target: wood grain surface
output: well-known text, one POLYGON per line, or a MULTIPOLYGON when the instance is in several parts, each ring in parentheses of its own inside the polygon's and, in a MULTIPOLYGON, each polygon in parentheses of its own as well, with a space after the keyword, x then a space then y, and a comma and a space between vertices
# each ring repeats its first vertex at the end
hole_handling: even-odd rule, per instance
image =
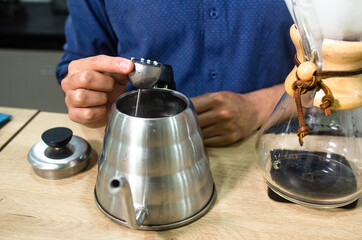
POLYGON ((267 198, 267 188, 260 170, 256 167, 254 148, 256 139, 255 135, 241 142, 225 148, 209 148, 208 152, 211 166, 217 190, 217 200, 210 210, 198 220, 188 225, 176 229, 164 231, 142 231, 129 229, 114 222, 103 215, 96 205, 93 194, 97 173, 97 167, 96 163, 102 147, 104 129, 89 129, 70 121, 66 114, 46 113, 41 111, 0 153, 0 239, 116 239, 362 239, 361 231, 362 215, 362 200, 360 200, 357 208, 351 210, 337 209, 316 209, 288 203, 280 203, 267 198), (42 132, 50 128, 59 126, 66 126, 72 129, 75 135, 85 138, 92 145, 91 167, 78 175, 62 180, 48 180, 38 177, 33 171, 27 160, 27 154, 30 149, 40 138, 42 132))
POLYGON ((11 115, 11 117, 10 121, 0 128, 0 152, 12 138, 32 119, 32 117, 36 115, 39 111, 34 109, 11 108, 9 108, 11 107, 0 107, 0 112, 3 113, 11 115))

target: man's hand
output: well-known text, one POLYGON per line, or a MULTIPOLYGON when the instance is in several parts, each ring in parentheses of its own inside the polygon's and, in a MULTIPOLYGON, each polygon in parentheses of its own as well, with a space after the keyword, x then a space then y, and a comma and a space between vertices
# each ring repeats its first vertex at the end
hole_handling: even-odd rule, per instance
POLYGON ((113 57, 102 55, 91 57, 73 61, 69 64, 67 76, 62 80, 61 85, 65 95, 65 102, 68 108, 68 114, 70 119, 74 121, 90 127, 99 127, 105 125, 108 121, 108 112, 112 104, 118 96, 125 92, 128 79, 127 74, 133 71, 134 67, 133 62, 127 59, 119 57, 113 57))
POLYGON ((228 145, 248 136, 259 127, 261 126, 271 113, 284 91, 284 86, 281 84, 272 87, 245 94, 241 94, 224 91, 222 92, 208 93, 191 99, 198 114, 198 119, 204 139, 205 146, 223 146, 228 145))

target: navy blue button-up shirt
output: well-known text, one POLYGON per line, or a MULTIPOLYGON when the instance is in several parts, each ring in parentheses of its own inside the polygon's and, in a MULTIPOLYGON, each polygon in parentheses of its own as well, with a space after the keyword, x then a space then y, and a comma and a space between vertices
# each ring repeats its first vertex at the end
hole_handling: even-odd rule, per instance
POLYGON ((289 37, 289 29, 293 22, 283 0, 133 0, 76 0, 68 2, 70 14, 66 22, 66 43, 64 47, 64 55, 57 68, 57 77, 60 82, 66 74, 69 62, 76 59, 102 54, 114 56, 145 58, 172 65, 176 82, 177 90, 190 97, 222 90, 244 93, 267 87, 283 82, 293 65, 294 48, 289 37))

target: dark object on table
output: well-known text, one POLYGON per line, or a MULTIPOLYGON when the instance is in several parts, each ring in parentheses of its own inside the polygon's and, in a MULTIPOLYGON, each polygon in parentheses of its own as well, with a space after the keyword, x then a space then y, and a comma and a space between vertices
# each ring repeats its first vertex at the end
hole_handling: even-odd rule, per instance
POLYGON ((42 134, 42 140, 36 143, 31 149, 28 154, 28 161, 32 166, 35 173, 41 177, 49 179, 60 179, 72 176, 84 170, 88 166, 90 159, 91 147, 87 141, 82 138, 73 135, 72 131, 68 128, 62 127, 56 127, 58 128, 53 128, 46 131, 42 134))
MULTIPOLYGON (((269 198, 273 200, 278 202, 289 203, 294 203, 282 197, 276 193, 271 189, 268 186, 268 194, 269 198)), ((358 198, 357 200, 347 205, 341 207, 339 208, 347 209, 351 209, 356 207, 358 203, 358 198)))
MULTIPOLYGON (((357 188, 356 178, 350 165, 346 159, 342 156, 337 154, 321 152, 314 152, 290 150, 285 150, 275 149, 271 151, 272 168, 270 172, 273 180, 280 186, 288 191, 292 194, 298 196, 306 196, 321 201, 336 198, 344 197, 354 193, 357 188)), ((276 201, 289 202, 281 197, 276 196, 269 191, 269 196, 276 201)), ((357 201, 349 205, 356 205, 357 201)))
POLYGON ((0 113, 0 128, 6 124, 11 119, 11 115, 2 113, 0 113))
POLYGON ((53 128, 48 130, 43 133, 41 137, 44 142, 49 146, 53 148, 59 148, 63 147, 67 145, 71 139, 73 135, 72 131, 68 128, 62 127, 56 127, 58 128, 53 128))

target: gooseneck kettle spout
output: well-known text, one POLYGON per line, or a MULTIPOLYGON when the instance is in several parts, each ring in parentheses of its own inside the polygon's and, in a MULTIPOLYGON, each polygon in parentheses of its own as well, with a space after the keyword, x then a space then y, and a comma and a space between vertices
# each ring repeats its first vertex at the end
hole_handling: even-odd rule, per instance
POLYGON ((148 213, 147 209, 143 208, 139 208, 135 210, 133 206, 133 200, 131 190, 128 182, 126 178, 124 177, 116 177, 112 179, 111 180, 109 186, 109 192, 112 194, 117 195, 118 198, 121 199, 122 204, 122 208, 125 209, 125 213, 126 219, 124 219, 129 226, 130 228, 135 229, 140 229, 139 228, 147 217, 148 213))

